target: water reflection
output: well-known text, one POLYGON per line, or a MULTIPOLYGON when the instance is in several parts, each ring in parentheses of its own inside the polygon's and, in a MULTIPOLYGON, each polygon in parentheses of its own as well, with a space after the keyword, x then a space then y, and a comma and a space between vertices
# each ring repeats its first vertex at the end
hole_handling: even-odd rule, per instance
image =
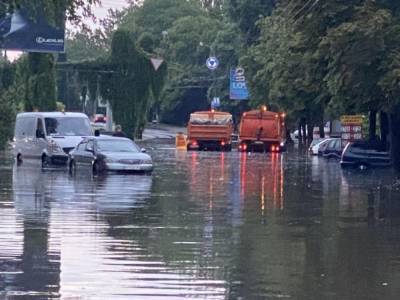
POLYGON ((40 166, 24 165, 12 168, 5 164, 1 169, 0 221, 0 298, 6 295, 42 299, 77 297, 85 299, 181 299, 190 298, 213 299, 397 299, 400 291, 396 284, 400 275, 399 187, 396 174, 375 171, 370 173, 342 172, 336 162, 292 153, 278 154, 260 154, 175 151, 169 147, 154 145, 153 154, 156 168, 152 176, 144 176, 113 174, 97 177, 80 171, 73 177, 61 170, 41 172, 40 166))

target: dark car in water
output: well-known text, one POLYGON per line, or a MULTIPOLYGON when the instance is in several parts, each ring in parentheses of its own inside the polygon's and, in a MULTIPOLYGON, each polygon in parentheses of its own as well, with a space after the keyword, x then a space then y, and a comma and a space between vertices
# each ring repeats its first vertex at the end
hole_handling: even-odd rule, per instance
POLYGON ((361 141, 361 142, 348 143, 343 151, 340 162, 342 167, 354 167, 362 169, 366 169, 370 167, 388 167, 392 165, 391 155, 389 151, 384 147, 378 144, 370 143, 361 141))
POLYGON ((342 154, 342 142, 340 138, 332 138, 334 139, 330 139, 328 143, 326 145, 322 150, 322 156, 326 158, 333 158, 340 159, 342 154))
POLYGON ((147 173, 151 173, 153 169, 153 165, 151 157, 142 150, 131 140, 126 138, 104 136, 85 138, 69 155, 69 167, 71 173, 75 172, 77 167, 81 167, 92 168, 94 173, 99 173, 105 171, 134 171, 147 173))

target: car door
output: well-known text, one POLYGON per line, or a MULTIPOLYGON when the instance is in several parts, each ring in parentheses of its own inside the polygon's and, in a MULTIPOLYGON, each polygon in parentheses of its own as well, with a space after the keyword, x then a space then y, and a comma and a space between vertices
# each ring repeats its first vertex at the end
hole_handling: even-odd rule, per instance
POLYGON ((36 121, 35 131, 34 142, 35 156, 40 158, 47 147, 47 142, 45 138, 45 134, 43 120, 39 117, 36 121))
POLYGON ((76 148, 71 152, 70 151, 71 159, 74 160, 77 165, 81 165, 82 163, 82 157, 84 150, 85 152, 87 141, 82 141, 82 142, 78 144, 76 148))
POLYGON ((334 156, 339 159, 341 158, 342 150, 342 144, 341 139, 337 139, 335 144, 334 151, 334 156))
POLYGON ((93 140, 89 140, 86 145, 85 150, 83 151, 81 156, 82 164, 86 166, 92 166, 95 157, 94 152, 94 142, 93 140))

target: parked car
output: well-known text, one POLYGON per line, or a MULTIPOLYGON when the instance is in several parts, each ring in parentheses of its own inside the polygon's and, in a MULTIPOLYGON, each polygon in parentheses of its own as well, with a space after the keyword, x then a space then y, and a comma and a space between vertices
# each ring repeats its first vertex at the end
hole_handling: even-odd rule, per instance
POLYGON ((331 138, 322 152, 322 156, 326 158, 333 158, 340 159, 342 154, 342 142, 340 138, 333 138, 332 140, 331 138))
POLYGON ((309 150, 310 154, 314 155, 318 155, 318 151, 321 145, 328 142, 329 141, 325 138, 323 139, 314 139, 311 144, 310 143, 309 150))
POLYGON ((327 139, 326 139, 318 145, 317 154, 319 156, 323 156, 323 153, 327 147, 330 141, 334 139, 333 138, 329 138, 327 139))
POLYGON ((90 120, 86 115, 81 113, 59 112, 32 112, 30 113, 19 113, 16 118, 13 148, 13 154, 17 161, 20 162, 27 158, 41 159, 42 167, 46 167, 50 164, 66 164, 68 160, 68 154, 84 137, 93 136, 93 131, 90 125, 90 120))
POLYGON ((153 163, 151 157, 147 154, 146 154, 144 149, 140 149, 133 141, 127 138, 103 136, 88 138, 81 142, 74 150, 70 152, 69 159, 69 168, 71 173, 75 172, 77 167, 82 167, 91 168, 94 173, 100 173, 106 171, 136 171, 148 173, 151 173, 153 169, 153 163))
POLYGON ((366 142, 356 142, 352 143, 348 143, 343 151, 340 162, 342 167, 354 167, 362 169, 366 169, 370 167, 387 167, 392 165, 392 162, 390 152, 385 149, 379 145, 374 145, 370 143, 366 142))

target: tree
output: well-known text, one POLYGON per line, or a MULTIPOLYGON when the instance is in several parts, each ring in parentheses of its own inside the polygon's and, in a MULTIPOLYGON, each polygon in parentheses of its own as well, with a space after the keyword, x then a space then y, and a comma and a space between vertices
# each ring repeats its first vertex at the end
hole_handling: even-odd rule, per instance
POLYGON ((166 69, 165 65, 155 72, 148 57, 136 46, 132 33, 126 30, 120 29, 115 32, 111 46, 111 55, 109 59, 103 67, 109 70, 106 74, 102 75, 100 85, 103 98, 109 100, 112 106, 114 119, 132 136, 140 137, 143 131, 147 118, 152 96, 158 96, 162 87, 166 69))

